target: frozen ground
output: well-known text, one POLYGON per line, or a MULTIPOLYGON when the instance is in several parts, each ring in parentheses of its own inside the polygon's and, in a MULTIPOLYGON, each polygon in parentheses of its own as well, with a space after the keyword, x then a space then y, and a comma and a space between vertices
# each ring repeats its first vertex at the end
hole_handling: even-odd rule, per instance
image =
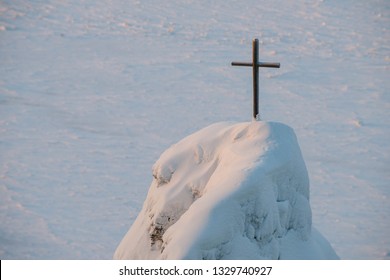
POLYGON ((389 77, 390 55, 389 49, 390 5, 387 1, 222 1, 127 1, 121 0, 35 1, 0 1, 0 259, 109 259, 141 208, 152 178, 151 167, 165 149, 185 136, 212 123, 222 121, 248 121, 251 117, 251 69, 230 67, 231 60, 250 60, 252 38, 259 37, 261 60, 281 62, 282 69, 260 69, 260 106, 263 119, 282 122, 294 128, 309 172, 314 226, 328 239, 340 257, 346 259, 390 259, 390 187, 390 86, 389 77))

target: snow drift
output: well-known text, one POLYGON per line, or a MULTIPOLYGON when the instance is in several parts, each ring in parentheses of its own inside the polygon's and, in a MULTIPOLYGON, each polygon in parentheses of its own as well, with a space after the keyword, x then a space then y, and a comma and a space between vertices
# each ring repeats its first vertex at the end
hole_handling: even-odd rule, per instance
POLYGON ((255 121, 246 123, 216 123, 185 138, 165 151, 153 167, 153 181, 142 210, 132 226, 119 245, 114 255, 114 259, 338 259, 337 255, 322 235, 312 227, 312 218, 309 200, 309 181, 307 172, 296 137, 292 129, 281 123, 255 121))

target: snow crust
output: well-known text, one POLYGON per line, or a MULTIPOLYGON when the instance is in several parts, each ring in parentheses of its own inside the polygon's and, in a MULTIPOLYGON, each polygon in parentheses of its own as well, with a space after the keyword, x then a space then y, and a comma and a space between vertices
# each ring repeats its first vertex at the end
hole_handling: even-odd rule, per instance
POLYGON ((309 182, 308 175, 294 131, 283 123, 254 121, 241 123, 224 122, 211 125, 185 138, 165 151, 153 166, 153 180, 142 210, 116 250, 114 258, 119 259, 338 259, 337 255, 322 235, 312 227, 312 217, 309 199, 309 182))

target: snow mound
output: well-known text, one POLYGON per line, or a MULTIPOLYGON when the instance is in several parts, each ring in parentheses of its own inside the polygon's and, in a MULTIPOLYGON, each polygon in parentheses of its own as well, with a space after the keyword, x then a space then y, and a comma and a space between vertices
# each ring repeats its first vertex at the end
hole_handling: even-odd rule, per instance
POLYGON ((296 137, 292 129, 282 123, 252 121, 247 123, 217 123, 203 129, 185 138, 165 151, 153 167, 153 181, 142 210, 132 226, 119 245, 114 255, 114 259, 338 259, 337 255, 322 235, 312 227, 312 218, 309 200, 309 181, 307 172, 296 137))

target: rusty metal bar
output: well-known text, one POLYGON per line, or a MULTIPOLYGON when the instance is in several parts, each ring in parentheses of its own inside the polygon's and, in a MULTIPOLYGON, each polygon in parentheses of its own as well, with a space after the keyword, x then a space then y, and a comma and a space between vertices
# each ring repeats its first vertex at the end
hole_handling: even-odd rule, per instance
POLYGON ((258 81, 259 83, 258 69, 259 67, 276 68, 280 68, 280 63, 270 62, 259 62, 258 59, 258 54, 259 44, 258 39, 254 39, 252 43, 253 53, 252 58, 252 62, 232 62, 231 65, 234 66, 243 66, 252 67, 253 73, 253 118, 256 119, 258 118, 259 110, 259 88, 258 81))
POLYGON ((253 64, 248 62, 232 62, 231 65, 234 66, 248 66, 253 67, 253 64))
POLYGON ((280 63, 276 63, 264 62, 258 62, 257 66, 260 67, 275 68, 280 68, 280 63))
POLYGON ((257 67, 258 63, 258 39, 254 39, 253 42, 253 58, 252 62, 253 68, 253 118, 256 119, 259 113, 259 101, 258 84, 259 74, 258 76, 259 67, 257 67))

